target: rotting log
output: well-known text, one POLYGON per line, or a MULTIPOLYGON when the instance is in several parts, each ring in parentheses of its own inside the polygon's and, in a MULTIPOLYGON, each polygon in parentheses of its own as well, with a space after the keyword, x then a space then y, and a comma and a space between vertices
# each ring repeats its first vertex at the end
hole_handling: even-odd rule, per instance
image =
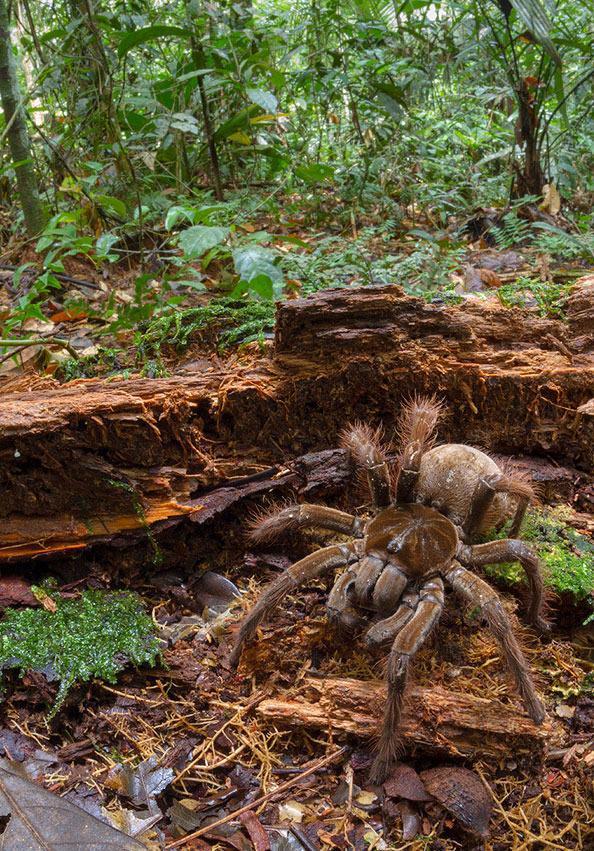
MULTIPOLYGON (((438 751, 447 756, 484 757, 501 757, 509 754, 543 756, 545 741, 550 732, 546 725, 539 728, 524 714, 497 700, 446 690, 436 685, 429 689, 416 686, 409 689, 401 729, 405 745, 409 749, 438 751)), ((256 713, 276 726, 305 728, 352 734, 358 737, 370 739, 377 735, 385 698, 384 683, 342 678, 322 679, 306 678, 297 693, 266 699, 257 706, 256 713)))
MULTIPOLYGON (((67 385, 2 395, 0 404, 0 560, 79 551, 90 544, 127 546, 146 539, 149 526, 153 535, 182 533, 188 540, 200 525, 216 520, 244 499, 275 491, 283 496, 292 490, 325 498, 337 490, 336 480, 327 487, 323 464, 303 475, 287 459, 336 446, 339 432, 349 420, 362 419, 385 424, 389 437, 403 400, 415 392, 439 394, 449 405, 439 431, 443 440, 464 440, 504 454, 540 454, 574 472, 574 492, 589 486, 594 468, 594 419, 587 404, 594 396, 594 352, 589 344, 588 295, 574 298, 572 318, 568 323, 502 307, 499 303, 470 300, 461 306, 432 305, 393 286, 329 291, 279 304, 275 344, 271 356, 202 360, 195 372, 184 372, 166 379, 82 380, 67 385)), ((349 475, 344 456, 332 456, 342 469, 336 474, 344 485, 349 475)))

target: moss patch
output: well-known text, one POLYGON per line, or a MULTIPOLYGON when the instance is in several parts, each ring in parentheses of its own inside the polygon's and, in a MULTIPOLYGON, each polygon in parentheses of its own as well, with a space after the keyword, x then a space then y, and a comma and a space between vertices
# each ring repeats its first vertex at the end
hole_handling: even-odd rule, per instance
POLYGON ((44 608, 8 609, 0 623, 0 669, 17 668, 22 676, 28 670, 42 671, 50 680, 57 679, 61 682, 50 717, 58 711, 71 687, 78 682, 87 682, 94 678, 100 678, 112 683, 116 681, 118 673, 129 663, 140 664, 155 664, 159 649, 152 622, 134 594, 88 590, 80 598, 65 600, 52 593, 47 595, 55 612, 44 608))
MULTIPOLYGON (((543 510, 533 509, 527 512, 521 535, 523 539, 532 544, 541 559, 545 584, 557 592, 572 595, 576 601, 582 601, 592 597, 594 586, 594 542, 568 525, 570 510, 561 506, 553 509, 543 510)), ((511 584, 524 582, 524 571, 518 563, 511 564, 490 565, 486 569, 487 574, 511 584)), ((508 533, 504 530, 495 537, 504 538, 508 533)))
POLYGON ((264 334, 274 328, 275 304, 267 301, 241 301, 230 298, 219 298, 204 306, 166 313, 147 323, 136 336, 138 358, 143 362, 151 358, 159 358, 163 346, 171 347, 180 353, 200 334, 207 330, 216 336, 218 348, 223 350, 235 345, 264 339, 264 334))

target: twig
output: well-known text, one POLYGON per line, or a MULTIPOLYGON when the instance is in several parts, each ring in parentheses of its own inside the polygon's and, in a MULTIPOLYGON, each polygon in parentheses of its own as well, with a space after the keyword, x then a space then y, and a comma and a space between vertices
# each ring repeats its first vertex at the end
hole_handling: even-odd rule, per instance
POLYGON ((62 347, 69 353, 72 358, 79 359, 79 354, 72 346, 69 341, 56 337, 47 337, 43 338, 21 339, 0 339, 0 349, 8 347, 15 348, 15 351, 9 353, 0 358, 0 364, 13 357, 27 347, 38 345, 54 345, 62 347))
MULTIPOLYGON (((100 285, 90 281, 87 281, 72 277, 64 273, 52 272, 52 275, 59 280, 79 286, 85 287, 94 290, 101 290, 100 285)), ((20 267, 10 264, 0 264, 0 270, 13 271, 17 271, 20 267)), ((38 278, 42 273, 41 271, 33 270, 38 278)))
POLYGON ((325 757, 318 760, 306 770, 282 784, 276 789, 264 795, 208 825, 207 825, 188 835, 171 843, 166 844, 166 849, 178 847, 215 829, 237 818, 242 814, 272 799, 295 785, 321 768, 333 762, 345 754, 349 749, 345 746, 325 757))

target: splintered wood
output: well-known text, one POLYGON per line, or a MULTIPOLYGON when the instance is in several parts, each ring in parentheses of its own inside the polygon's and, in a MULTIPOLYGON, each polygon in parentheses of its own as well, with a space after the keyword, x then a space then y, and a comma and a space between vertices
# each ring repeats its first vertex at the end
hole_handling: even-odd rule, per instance
POLYGON ((147 535, 167 531, 187 539, 193 524, 209 523, 243 499, 278 487, 278 479, 326 499, 337 484, 320 476, 314 486, 284 475, 287 459, 336 446, 345 423, 359 419, 386 426, 389 437, 405 399, 416 393, 435 393, 448 402, 439 439, 468 442, 505 454, 544 454, 555 462, 572 465, 588 478, 594 471, 594 418, 590 412, 594 391, 594 350, 591 317, 594 295, 587 287, 570 299, 567 322, 545 319, 520 309, 507 310, 494 299, 447 307, 407 295, 397 286, 333 290, 279 304, 273 356, 202 360, 199 369, 164 379, 80 380, 64 386, 42 386, 27 392, 5 392, 0 399, 0 560, 79 551, 91 544, 108 546, 147 541, 147 535), (254 473, 263 479, 252 488, 254 473))
MULTIPOLYGON (((432 688, 413 687, 408 691, 402 729, 405 745, 420 749, 436 750, 448 756, 499 757, 510 753, 543 756, 547 727, 538 728, 525 714, 499 701, 451 691, 436 686, 432 688)), ((385 697, 384 683, 339 678, 323 679, 306 678, 299 692, 264 700, 255 708, 258 714, 274 725, 347 733, 364 738, 372 738, 377 734, 385 697)))

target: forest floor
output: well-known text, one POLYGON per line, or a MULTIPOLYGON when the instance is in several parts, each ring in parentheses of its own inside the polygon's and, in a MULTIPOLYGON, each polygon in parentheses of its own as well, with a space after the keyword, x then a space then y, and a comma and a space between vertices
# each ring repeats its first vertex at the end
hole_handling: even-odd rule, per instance
MULTIPOLYGON (((517 625, 548 712, 546 751, 537 756, 511 749, 507 755, 464 758, 429 747, 410 749, 403 757, 404 769, 381 788, 367 781, 373 742, 336 729, 330 717, 327 730, 276 724, 259 710, 270 696, 297 700, 306 677, 375 680, 382 678, 382 658, 346 644, 329 630, 324 614, 325 584, 321 582, 293 596, 262 629, 259 642, 246 653, 237 674, 229 669, 228 656, 237 620, 265 582, 304 551, 293 543, 270 554, 247 552, 238 515, 219 521, 218 535, 228 538, 219 558, 208 556, 208 568, 231 579, 244 592, 239 602, 203 596, 200 586, 172 568, 134 573, 120 583, 140 596, 163 645, 158 666, 126 667, 115 684, 98 679, 74 686, 56 717, 47 717, 58 688, 45 671, 6 672, 0 732, 0 754, 19 763, 31 779, 152 848, 298 851, 324 848, 395 849, 587 849, 594 833, 591 780, 594 763, 594 636, 584 621, 589 611, 564 597, 550 601, 555 627, 552 642, 544 643, 521 624, 521 605, 506 584, 498 584, 509 611, 519 610, 517 625), (479 810, 481 795, 454 772, 468 766, 493 794, 488 837, 476 835, 481 815, 469 816, 475 832, 465 829, 460 799, 468 795, 479 810), (462 789, 447 805, 419 792, 426 770, 446 766, 462 789)), ((232 306, 224 316, 210 310, 225 278, 224 264, 205 271, 207 291, 184 294, 183 311, 203 310, 175 328, 157 315, 164 297, 158 286, 161 260, 146 250, 152 273, 139 291, 137 265, 112 267, 107 277, 76 257, 65 262, 67 274, 78 281, 48 295, 41 318, 33 316, 22 325, 33 344, 0 355, 0 388, 4 394, 56 388, 71 378, 182 375, 222 359, 266 360, 270 351, 275 312, 267 306, 245 317, 232 306)), ((274 229, 299 241, 287 286, 295 297, 329 285, 356 286, 412 278, 411 292, 431 291, 433 302, 488 298, 562 318, 564 298, 574 286, 591 287, 594 264, 583 259, 563 260, 527 245, 491 246, 479 236, 456 254, 438 243, 444 236, 429 219, 411 223, 435 234, 420 247, 418 237, 389 234, 374 221, 360 222, 348 232, 323 232, 309 220, 273 223, 264 218, 252 227, 274 229)), ((414 685, 491 698, 522 712, 494 641, 473 615, 450 603, 432 640, 416 658, 414 685)), ((14 563, 0 591, 3 608, 31 601, 31 572, 43 577, 43 564, 14 563)), ((91 561, 88 582, 61 574, 58 589, 47 595, 34 588, 36 602, 52 612, 52 594, 75 598, 83 587, 109 588, 118 582, 91 561)), ((15 290, 9 270, 3 284, 0 308, 14 311, 27 281, 15 290)), ((37 260, 30 251, 12 245, 2 258, 6 266, 37 260)), ((582 514, 578 526, 586 537, 593 535, 582 514)))

